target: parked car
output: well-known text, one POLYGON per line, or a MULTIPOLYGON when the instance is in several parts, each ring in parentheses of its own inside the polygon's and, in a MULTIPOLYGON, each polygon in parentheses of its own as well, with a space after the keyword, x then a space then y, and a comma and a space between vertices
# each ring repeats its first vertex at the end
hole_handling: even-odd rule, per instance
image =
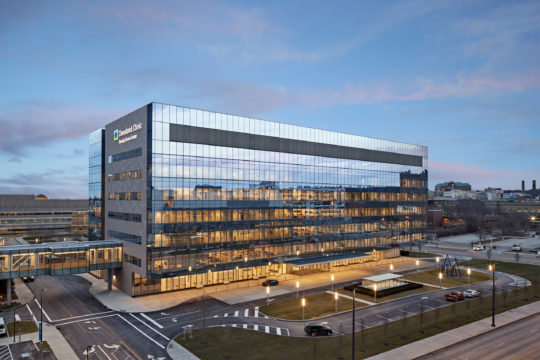
POLYGON ((473 251, 481 251, 485 250, 485 246, 481 244, 477 244, 473 246, 473 251))
POLYGON ((480 292, 476 290, 472 289, 468 289, 463 291, 463 296, 467 298, 471 298, 480 296, 480 292))
POLYGON ((323 325, 317 324, 307 324, 304 329, 307 334, 311 336, 325 335, 327 336, 332 335, 333 332, 332 329, 323 325))
POLYGON ((518 252, 522 250, 522 248, 520 244, 513 244, 512 249, 512 251, 518 251, 518 252))
POLYGON ((2 335, 6 334, 6 331, 4 319, 3 317, 0 317, 0 335, 2 335))
POLYGON ((262 286, 266 287, 269 286, 275 286, 279 285, 279 284, 278 280, 272 279, 268 279, 270 280, 264 280, 266 281, 262 282, 262 286))
POLYGON ((464 294, 458 291, 452 291, 449 293, 445 294, 445 297, 447 301, 452 301, 456 302, 459 301, 464 300, 464 294))
POLYGON ((21 279, 25 282, 30 282, 34 281, 34 276, 26 276, 21 279))

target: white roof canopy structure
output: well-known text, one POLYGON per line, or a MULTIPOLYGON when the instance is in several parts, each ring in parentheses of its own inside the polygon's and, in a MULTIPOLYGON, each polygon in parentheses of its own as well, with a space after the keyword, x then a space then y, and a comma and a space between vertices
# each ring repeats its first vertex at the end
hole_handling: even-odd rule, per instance
POLYGON ((363 280, 367 281, 371 281, 376 283, 384 281, 392 280, 401 278, 404 276, 402 275, 390 273, 385 273, 387 274, 382 274, 364 278, 363 280))

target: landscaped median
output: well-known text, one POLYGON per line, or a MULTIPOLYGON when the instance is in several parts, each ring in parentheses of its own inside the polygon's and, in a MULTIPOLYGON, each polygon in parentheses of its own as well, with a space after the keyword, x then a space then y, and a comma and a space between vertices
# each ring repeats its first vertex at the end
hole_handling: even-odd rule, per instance
MULTIPOLYGON (((332 314, 336 313, 336 302, 334 294, 324 292, 302 297, 290 299, 273 303, 259 308, 259 311, 265 315, 277 318, 292 320, 302 320, 302 298, 305 298, 304 315, 304 319, 310 319, 332 314)), ((340 312, 352 309, 352 300, 339 296, 337 303, 337 311, 340 312)), ((357 301, 356 308, 367 305, 357 301)))
POLYGON ((491 279, 491 275, 477 271, 471 270, 470 279, 467 273, 467 269, 461 266, 462 277, 451 277, 443 276, 440 281, 438 275, 442 273, 442 269, 436 270, 431 270, 413 273, 405 275, 405 279, 408 280, 425 284, 429 284, 437 287, 440 285, 446 288, 465 285, 471 283, 486 281, 491 279))
MULTIPOLYGON (((174 340, 202 359, 215 359, 217 354, 224 359, 303 359, 307 358, 328 359, 347 359, 351 357, 352 339, 351 334, 337 336, 316 338, 277 336, 254 331, 227 327, 210 328, 194 330, 192 339, 181 340, 181 335, 174 340)), ((482 319, 491 316, 492 296, 488 296, 468 300, 441 307, 412 316, 406 317, 405 311, 402 319, 366 329, 359 327, 355 336, 357 358, 364 358, 482 319)), ((533 285, 522 288, 504 288, 503 292, 497 294, 495 301, 497 314, 526 304, 540 300, 539 277, 540 267, 533 265, 495 262, 495 270, 527 278, 533 285)), ((483 260, 473 260, 462 265, 480 268, 487 268, 488 262, 483 260)), ((356 314, 356 323, 363 324, 362 311, 356 314)), ((483 281, 481 276, 476 281, 483 281)), ((465 275, 465 285, 468 280, 465 275)), ((471 273, 471 283, 473 278, 471 273)))

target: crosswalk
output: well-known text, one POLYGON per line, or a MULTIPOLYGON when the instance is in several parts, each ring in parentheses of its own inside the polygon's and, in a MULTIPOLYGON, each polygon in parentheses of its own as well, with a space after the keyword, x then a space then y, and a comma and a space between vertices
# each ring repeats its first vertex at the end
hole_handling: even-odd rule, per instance
POLYGON ((13 360, 13 358, 12 356, 8 345, 3 345, 5 346, 0 346, 0 360, 13 360))
POLYGON ((257 331, 269 334, 272 334, 282 336, 290 336, 290 334, 289 329, 285 328, 275 327, 266 325, 250 324, 229 324, 225 325, 220 325, 223 327, 227 326, 236 328, 240 328, 245 329, 257 331))
POLYGON ((258 308, 253 309, 245 308, 245 309, 228 312, 220 315, 216 315, 212 316, 215 318, 222 317, 251 317, 262 318, 266 318, 268 319, 269 317, 259 312, 258 308))

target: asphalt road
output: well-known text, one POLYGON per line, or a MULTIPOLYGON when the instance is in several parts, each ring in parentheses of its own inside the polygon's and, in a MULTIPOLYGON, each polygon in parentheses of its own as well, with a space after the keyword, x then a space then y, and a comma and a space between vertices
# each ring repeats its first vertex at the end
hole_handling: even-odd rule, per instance
MULTIPOLYGON (((431 244, 427 245, 423 245, 421 248, 422 251, 460 256, 466 256, 475 259, 488 259, 488 255, 487 251, 473 251, 469 246, 459 247, 457 245, 447 246, 440 244, 438 246, 431 244)), ((510 262, 516 262, 516 252, 498 250, 496 249, 491 252, 491 259, 496 260, 510 262)), ((523 263, 536 265, 540 265, 540 258, 536 254, 524 252, 519 252, 518 259, 519 263, 523 263)), ((413 251, 417 251, 419 247, 413 247, 413 251)))
POLYGON ((534 316, 523 319, 452 346, 422 357, 417 359, 459 359, 463 360, 476 359, 494 360, 505 359, 523 360, 528 359, 540 359, 540 314, 534 316))

